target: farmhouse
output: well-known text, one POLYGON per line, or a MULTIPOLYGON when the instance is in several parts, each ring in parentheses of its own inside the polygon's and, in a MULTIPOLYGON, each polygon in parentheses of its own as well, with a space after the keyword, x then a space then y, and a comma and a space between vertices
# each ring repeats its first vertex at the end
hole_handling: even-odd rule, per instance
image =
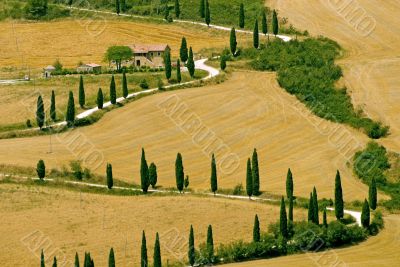
POLYGON ((96 73, 100 73, 101 71, 101 65, 99 65, 95 63, 90 63, 88 64, 84 64, 80 66, 77 68, 77 72, 81 72, 96 73))
POLYGON ((146 66, 152 68, 160 68, 164 66, 164 55, 167 50, 171 50, 167 44, 134 44, 129 46, 132 50, 133 54, 132 65, 137 67, 146 66))

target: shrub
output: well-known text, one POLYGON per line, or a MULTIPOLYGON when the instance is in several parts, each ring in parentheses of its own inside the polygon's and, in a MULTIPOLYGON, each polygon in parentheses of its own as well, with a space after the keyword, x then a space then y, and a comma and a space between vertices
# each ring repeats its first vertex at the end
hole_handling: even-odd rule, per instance
POLYGON ((365 230, 357 225, 351 226, 347 226, 342 223, 338 221, 333 221, 328 225, 327 234, 327 244, 332 247, 336 247, 347 244, 352 243, 356 243, 363 240, 367 237, 365 230))
POLYGON ((80 161, 72 161, 71 160, 70 165, 71 173, 72 171, 74 177, 79 180, 82 180, 83 176, 82 168, 81 163, 80 161))
POLYGON ((146 79, 142 79, 140 82, 139 86, 143 89, 148 89, 149 87, 149 86, 146 79))
POLYGON ((383 222, 382 214, 380 211, 376 211, 373 216, 373 218, 370 225, 368 230, 371 235, 377 235, 379 232, 379 230, 383 229, 384 225, 384 220, 383 222))
POLYGON ((32 126, 30 119, 29 118, 26 122, 26 126, 29 128, 33 127, 32 126))
POLYGON ((231 194, 236 195, 242 195, 244 193, 243 188, 243 187, 242 183, 237 184, 234 188, 233 191, 233 193, 231 194))

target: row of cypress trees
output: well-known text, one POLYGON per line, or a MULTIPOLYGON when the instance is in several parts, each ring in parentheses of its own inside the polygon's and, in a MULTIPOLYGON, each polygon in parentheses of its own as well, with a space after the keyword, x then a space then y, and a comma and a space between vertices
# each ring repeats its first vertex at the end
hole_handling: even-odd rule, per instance
MULTIPOLYGON (((37 124, 40 129, 42 129, 44 125, 45 121, 45 111, 43 99, 41 95, 39 95, 37 100, 36 119, 37 124)), ((55 93, 53 89, 51 94, 50 113, 50 118, 54 123, 57 119, 56 110, 55 93)))
MULTIPOLYGON (((191 47, 188 49, 187 41, 185 37, 182 37, 180 49, 180 59, 184 65, 185 63, 190 75, 193 79, 195 72, 195 68, 194 57, 192 47, 191 47)), ((178 64, 177 64, 178 66, 180 65, 178 64)))

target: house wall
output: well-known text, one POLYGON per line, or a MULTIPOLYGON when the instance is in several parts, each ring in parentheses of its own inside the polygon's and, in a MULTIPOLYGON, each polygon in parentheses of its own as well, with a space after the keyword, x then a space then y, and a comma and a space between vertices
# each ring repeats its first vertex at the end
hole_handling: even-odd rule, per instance
POLYGON ((153 68, 164 67, 164 59, 163 61, 164 53, 162 52, 150 52, 146 54, 136 54, 134 57, 133 61, 133 65, 137 67, 138 66, 137 61, 140 60, 140 66, 145 66, 153 68))

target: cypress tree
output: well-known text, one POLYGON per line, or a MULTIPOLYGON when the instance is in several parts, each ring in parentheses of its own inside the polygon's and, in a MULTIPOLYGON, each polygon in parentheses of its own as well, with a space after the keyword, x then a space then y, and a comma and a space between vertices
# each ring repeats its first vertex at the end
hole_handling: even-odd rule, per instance
POLYGON ((256 150, 255 147, 253 152, 252 159, 252 167, 253 185, 253 195, 257 196, 258 195, 260 194, 260 183, 259 172, 258 159, 258 155, 256 150))
POLYGON ((199 13, 201 18, 205 18, 205 0, 200 0, 199 13))
POLYGON ((188 53, 187 42, 185 37, 182 37, 182 39, 180 49, 180 57, 181 61, 185 63, 188 59, 188 53))
POLYGON ((377 206, 377 191, 375 178, 372 178, 369 188, 369 200, 370 208, 373 210, 375 210, 377 206))
POLYGON ((103 93, 101 88, 98 89, 97 98, 97 105, 98 109, 102 109, 103 107, 104 98, 103 97, 103 93))
POLYGON ((74 267, 80 267, 79 258, 77 251, 75 255, 75 260, 74 267))
POLYGON ((123 97, 126 99, 128 95, 128 91, 127 80, 125 70, 123 70, 122 83, 122 89, 123 97))
POLYGON ((176 181, 177 189, 180 191, 178 192, 182 192, 184 185, 184 170, 183 166, 182 157, 180 153, 178 153, 177 156, 175 164, 176 181))
POLYGON ((115 267, 115 259, 114 252, 113 248, 111 248, 109 254, 109 267, 115 267))
POLYGON ((314 204, 312 192, 311 194, 310 192, 310 196, 308 208, 308 221, 310 222, 314 222, 314 209, 313 204, 314 204))
POLYGON ((319 215, 318 200, 316 188, 314 186, 313 191, 313 222, 317 225, 319 225, 319 215))
POLYGON ((156 238, 154 248, 153 262, 154 260, 153 266, 156 267, 161 267, 162 265, 161 255, 160 246, 159 235, 160 234, 156 233, 156 238))
POLYGON ((169 21, 169 11, 168 2, 165 3, 164 12, 165 12, 164 15, 164 19, 167 21, 169 21))
POLYGON ((36 170, 38 177, 38 178, 42 180, 45 176, 45 164, 43 160, 41 159, 40 159, 37 164, 37 168, 36 170))
POLYGON ((246 191, 249 198, 250 199, 253 193, 253 181, 251 165, 250 158, 248 158, 247 163, 246 181, 246 191))
POLYGON ((286 191, 287 197, 289 200, 292 196, 293 198, 293 178, 292 173, 290 168, 289 168, 287 173, 286 184, 286 191))
POLYGON ((364 228, 368 228, 370 224, 370 209, 369 204, 366 198, 365 200, 362 209, 361 219, 361 223, 364 228))
POLYGON ((259 45, 259 34, 258 21, 256 18, 255 22, 253 34, 253 44, 254 48, 258 49, 259 45))
POLYGON ((190 227, 189 241, 188 256, 190 266, 194 266, 195 260, 195 251, 194 236, 194 232, 192 224, 190 227))
POLYGON ((116 12, 119 16, 120 13, 120 1, 119 0, 115 0, 115 4, 116 12))
POLYGON ((175 0, 175 7, 174 5, 175 9, 175 14, 176 18, 179 18, 180 16, 180 5, 179 0, 175 0))
POLYGON ((154 187, 155 189, 155 187, 157 183, 157 169, 156 165, 152 162, 149 167, 149 182, 153 189, 154 187))
POLYGON ((141 162, 140 174, 141 176, 141 187, 143 192, 146 193, 147 193, 149 185, 149 174, 148 165, 145 156, 145 152, 143 148, 142 147, 141 162))
POLYGON ((57 267, 57 260, 55 256, 54 257, 52 267, 57 267))
POLYGON ((280 232, 283 237, 286 238, 288 237, 287 222, 287 218, 285 204, 283 196, 282 196, 281 200, 280 213, 280 232))
POLYGON ((113 74, 111 79, 110 86, 110 98, 111 104, 116 104, 116 88, 114 76, 113 74))
POLYGON ((83 108, 85 104, 85 92, 84 88, 83 79, 82 75, 80 76, 79 89, 79 103, 81 108, 83 108))
POLYGON ((55 93, 53 89, 52 91, 51 97, 50 114, 50 119, 51 117, 52 121, 56 121, 57 117, 56 119, 56 106, 55 93))
POLYGON ((215 194, 218 189, 217 178, 217 174, 215 158, 214 154, 212 154, 211 167, 211 178, 210 176, 211 184, 211 191, 215 194))
POLYGON ((258 216, 256 213, 255 217, 253 229, 253 242, 259 242, 260 240, 260 229, 258 216))
POLYGON ((45 267, 44 253, 42 248, 41 253, 41 267, 45 267))
POLYGON ((185 189, 188 188, 189 184, 189 177, 187 174, 184 181, 184 185, 185 189))
POLYGON ((68 124, 68 126, 72 126, 74 124, 75 116, 75 107, 73 93, 71 90, 69 93, 69 97, 68 102, 66 116, 66 120, 68 124))
POLYGON ((235 56, 237 47, 236 33, 235 28, 232 28, 230 34, 230 49, 233 56, 235 56))
POLYGON ((208 26, 210 25, 211 19, 210 11, 209 2, 208 0, 205 0, 205 22, 207 25, 208 26))
POLYGON ((273 10, 273 18, 272 22, 273 34, 276 36, 278 34, 279 30, 278 19, 277 15, 276 10, 273 10))
POLYGON ((178 83, 181 83, 182 78, 181 75, 181 68, 180 61, 178 58, 177 63, 177 68, 176 72, 177 70, 176 76, 177 74, 177 79, 178 83))
POLYGON ((41 95, 39 95, 37 101, 37 106, 36 117, 37 125, 41 130, 44 124, 45 118, 45 114, 43 100, 41 95))
POLYGON ((207 237, 207 241, 206 245, 207 251, 207 259, 209 263, 212 263, 214 258, 214 248, 213 237, 212 226, 210 225, 208 226, 207 237))
POLYGON ((289 199, 289 203, 288 218, 288 234, 291 236, 293 233, 293 199, 292 195, 289 199))
POLYGON ((187 67, 190 75, 193 79, 195 72, 195 63, 194 63, 192 47, 190 47, 189 51, 189 55, 187 63, 187 67))
POLYGON ((146 238, 144 230, 142 233, 142 237, 141 252, 141 267, 147 267, 149 266, 148 263, 147 251, 146 238))
POLYGON ((265 36, 268 32, 268 26, 267 17, 265 12, 263 12, 262 15, 262 22, 261 20, 262 26, 262 31, 265 36))
POLYGON ((113 185, 113 180, 112 165, 108 163, 107 164, 106 171, 107 181, 107 185, 108 189, 112 189, 113 185))
POLYGON ((127 9, 126 4, 126 0, 121 0, 120 3, 120 8, 122 12, 126 12, 127 9))
POLYGON ((323 225, 324 227, 328 227, 327 216, 326 212, 326 208, 325 206, 323 213, 323 225))
POLYGON ((243 29, 245 25, 245 18, 244 7, 243 3, 240 4, 239 17, 239 27, 243 29))
POLYGON ((338 171, 337 171, 335 179, 335 214, 337 219, 339 220, 343 218, 344 214, 344 206, 342 189, 341 182, 340 172, 338 171))
POLYGON ((220 57, 220 66, 221 70, 225 70, 226 68, 226 57, 222 55, 220 57))
POLYGON ((171 57, 169 49, 168 49, 165 54, 164 62, 165 66, 165 74, 168 81, 171 77, 172 68, 171 63, 171 57))

